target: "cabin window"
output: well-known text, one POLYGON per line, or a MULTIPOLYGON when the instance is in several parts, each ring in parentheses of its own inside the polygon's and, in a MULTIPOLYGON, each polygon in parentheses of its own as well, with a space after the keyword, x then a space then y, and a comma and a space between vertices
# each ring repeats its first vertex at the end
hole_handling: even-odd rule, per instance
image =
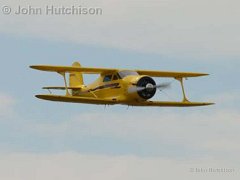
POLYGON ((112 77, 112 75, 106 75, 103 80, 103 82, 107 82, 111 81, 112 77))
POLYGON ((118 76, 116 74, 113 76, 113 80, 118 80, 118 76))

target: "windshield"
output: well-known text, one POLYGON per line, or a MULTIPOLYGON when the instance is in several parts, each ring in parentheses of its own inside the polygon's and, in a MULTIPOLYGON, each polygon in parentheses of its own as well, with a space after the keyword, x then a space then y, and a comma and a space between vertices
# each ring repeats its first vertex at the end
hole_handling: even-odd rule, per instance
POLYGON ((125 71, 121 71, 118 73, 121 78, 123 78, 127 76, 134 75, 139 75, 137 72, 128 70, 123 70, 125 71))

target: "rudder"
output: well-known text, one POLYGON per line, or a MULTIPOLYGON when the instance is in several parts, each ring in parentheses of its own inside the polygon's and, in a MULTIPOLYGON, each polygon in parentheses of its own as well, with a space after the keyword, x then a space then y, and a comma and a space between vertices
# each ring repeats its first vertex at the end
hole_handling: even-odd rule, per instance
MULTIPOLYGON (((81 72, 71 72, 69 75, 69 86, 72 87, 79 87, 83 85, 84 85, 83 76, 81 72)), ((71 65, 74 67, 81 67, 80 63, 79 62, 75 62, 71 65)))

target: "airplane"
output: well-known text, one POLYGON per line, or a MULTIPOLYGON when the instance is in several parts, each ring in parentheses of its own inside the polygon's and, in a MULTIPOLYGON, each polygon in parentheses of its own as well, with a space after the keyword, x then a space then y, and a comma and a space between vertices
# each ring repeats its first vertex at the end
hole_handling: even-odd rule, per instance
POLYGON ((64 80, 64 86, 43 87, 43 89, 49 90, 50 94, 46 95, 36 95, 37 98, 44 100, 75 103, 81 103, 103 105, 113 105, 118 104, 132 106, 147 106, 164 107, 162 106, 171 107, 180 107, 203 106, 215 104, 210 102, 193 102, 189 101, 185 93, 184 84, 184 79, 193 77, 206 76, 209 74, 190 72, 171 72, 163 71, 141 70, 114 69, 110 68, 96 68, 82 67, 79 62, 75 62, 70 66, 62 66, 40 65, 34 65, 29 67, 33 69, 51 72, 56 72, 62 76, 64 80), (183 96, 183 100, 178 102, 172 101, 151 101, 150 99, 155 95, 157 90, 165 89, 169 87, 169 83, 156 84, 153 78, 173 78, 179 82, 181 86, 183 96), (88 85, 84 84, 83 74, 98 74, 100 75, 95 82, 88 85), (53 95, 50 90, 52 89, 59 90, 66 90, 66 95, 53 95), (69 84, 67 81, 66 74, 69 73, 69 84))

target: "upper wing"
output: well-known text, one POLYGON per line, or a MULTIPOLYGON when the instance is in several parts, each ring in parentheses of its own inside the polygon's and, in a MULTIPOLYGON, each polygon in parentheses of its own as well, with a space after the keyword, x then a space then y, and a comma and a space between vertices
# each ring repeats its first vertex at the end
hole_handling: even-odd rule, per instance
POLYGON ((143 75, 147 75, 153 77, 170 77, 177 78, 192 77, 205 76, 210 74, 201 73, 185 72, 176 72, 160 71, 155 71, 141 70, 137 70, 135 71, 139 73, 137 74, 143 75))
POLYGON ((54 72, 81 72, 87 74, 94 74, 109 73, 113 73, 119 70, 117 69, 101 68, 96 68, 80 67, 63 66, 56 66, 40 65, 34 65, 36 66, 31 66, 29 67, 38 70, 54 72))
POLYGON ((96 104, 116 104, 116 102, 112 100, 101 99, 99 98, 82 97, 74 96, 69 96, 53 95, 36 95, 37 98, 45 100, 53 101, 68 102, 75 103, 79 103, 96 104))
MULTIPOLYGON (((105 68, 96 68, 80 67, 62 66, 57 66, 39 65, 34 65, 36 66, 31 66, 29 67, 38 70, 54 72, 81 72, 87 74, 96 74, 109 73, 113 73, 119 71, 119 69, 105 68)), ((172 77, 177 78, 190 77, 205 76, 209 74, 202 73, 184 72, 177 72, 159 71, 140 70, 136 70, 136 72, 140 75, 147 75, 153 77, 172 77)))
POLYGON ((149 106, 166 107, 186 107, 199 106, 203 106, 212 105, 215 103, 203 102, 177 102, 159 101, 145 101, 141 102, 138 102, 131 105, 138 106, 149 106))

